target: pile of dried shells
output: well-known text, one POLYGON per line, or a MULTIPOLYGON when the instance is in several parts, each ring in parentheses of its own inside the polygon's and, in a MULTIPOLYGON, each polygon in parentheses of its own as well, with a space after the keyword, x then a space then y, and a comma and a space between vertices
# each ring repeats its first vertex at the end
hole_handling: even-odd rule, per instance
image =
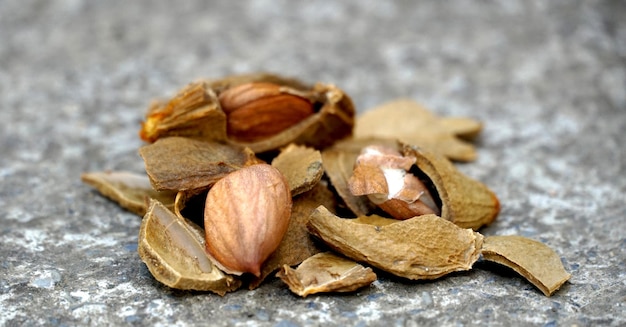
POLYGON ((477 153, 470 142, 480 133, 482 125, 470 118, 439 118, 411 100, 398 100, 368 111, 357 118, 351 99, 337 86, 319 83, 310 86, 296 80, 268 74, 254 74, 190 83, 169 101, 155 101, 150 107, 140 131, 141 138, 149 143, 139 149, 147 174, 124 172, 95 172, 82 174, 82 180, 125 208, 143 217, 138 240, 139 255, 155 278, 167 286, 179 289, 209 291, 222 295, 245 286, 253 290, 275 271, 293 292, 301 296, 323 292, 350 292, 370 284, 377 279, 374 268, 405 279, 436 279, 453 272, 469 270, 478 259, 491 261, 513 268, 548 297, 570 278, 556 253, 544 244, 519 236, 484 236, 476 230, 493 222, 501 209, 497 197, 487 186, 461 173, 451 161, 473 161, 477 153))

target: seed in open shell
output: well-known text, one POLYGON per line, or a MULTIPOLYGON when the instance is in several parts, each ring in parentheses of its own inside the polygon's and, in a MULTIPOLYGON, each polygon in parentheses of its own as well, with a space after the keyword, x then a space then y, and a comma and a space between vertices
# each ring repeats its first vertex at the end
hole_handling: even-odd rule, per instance
POLYGON ((412 157, 405 157, 393 147, 388 147, 380 145, 372 145, 364 148, 356 160, 354 171, 349 181, 350 192, 355 196, 365 195, 383 210, 396 219, 406 219, 425 214, 440 214, 440 209, 426 185, 416 176, 409 171, 416 160, 412 157))
POLYGON ((140 130, 140 137, 147 142, 153 142, 160 138, 171 136, 181 136, 208 141, 226 142, 233 145, 248 147, 256 153, 269 152, 293 143, 319 148, 327 147, 339 140, 351 135, 354 123, 355 109, 351 99, 340 89, 334 85, 320 83, 310 86, 293 79, 269 74, 252 74, 231 76, 218 80, 193 82, 168 101, 156 102, 152 105, 140 130), (242 111, 243 119, 236 118, 240 127, 255 119, 269 124, 253 124, 262 130, 262 137, 240 137, 240 132, 230 138, 227 129, 228 121, 227 114, 222 108, 219 97, 226 99, 229 91, 247 84, 274 84, 278 94, 270 97, 262 96, 256 98, 263 100, 272 99, 284 104, 288 103, 290 108, 297 108, 296 115, 290 114, 287 125, 282 123, 285 110, 281 109, 267 117, 264 115, 275 110, 266 103, 256 102, 263 110, 258 111, 263 117, 252 118, 247 109, 242 111), (274 128, 274 123, 283 127, 268 133, 264 133, 274 128))

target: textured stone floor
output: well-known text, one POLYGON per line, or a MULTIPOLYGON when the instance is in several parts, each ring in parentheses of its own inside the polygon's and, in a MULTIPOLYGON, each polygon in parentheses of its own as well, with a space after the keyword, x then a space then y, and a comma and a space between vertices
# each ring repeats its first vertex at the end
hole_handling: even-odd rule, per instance
POLYGON ((268 1, 264 0, 195 2, 139 1, 53 1, 7 0, 0 2, 0 326, 40 325, 61 326, 88 325, 214 325, 265 326, 332 325, 438 326, 493 325, 577 326, 626 324, 626 204, 626 4, 622 1, 507 1, 500 4, 481 1, 268 1), (486 235, 516 234, 540 240, 555 249, 573 278, 549 299, 515 273, 479 261, 472 270, 430 282, 398 282, 387 276, 355 294, 296 297, 276 278, 254 291, 239 291, 225 296, 172 290, 155 282, 135 251, 140 220, 80 183, 80 172, 104 169, 142 171, 137 130, 149 99, 170 95, 192 79, 261 70, 275 72, 307 80, 333 82, 351 94, 360 112, 397 97, 413 98, 442 116, 466 116, 480 120, 486 125, 478 144, 479 159, 459 169, 489 185, 498 195, 504 207, 496 223, 481 231, 486 235))

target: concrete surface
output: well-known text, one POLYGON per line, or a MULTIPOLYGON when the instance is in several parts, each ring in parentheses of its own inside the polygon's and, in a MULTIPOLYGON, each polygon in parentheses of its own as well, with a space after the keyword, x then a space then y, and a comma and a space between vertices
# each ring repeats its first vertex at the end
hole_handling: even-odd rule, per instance
POLYGON ((509 1, 498 3, 483 1, 275 1, 57 1, 3 0, 0 9, 0 326, 38 325, 63 326, 86 325, 200 325, 279 326, 316 325, 455 326, 486 325, 581 326, 626 324, 626 216, 626 135, 626 6, 624 1, 509 1), (496 223, 482 231, 487 235, 519 234, 539 240, 556 249, 573 278, 549 299, 519 276, 493 265, 478 263, 473 271, 431 282, 399 283, 384 276, 369 288, 352 295, 324 295, 298 299, 277 279, 254 291, 239 291, 224 297, 166 289, 153 279, 135 252, 139 219, 103 198, 79 181, 81 171, 112 169, 142 171, 143 165, 137 154, 139 122, 150 98, 170 95, 192 79, 261 70, 272 71, 312 81, 335 82, 352 96, 360 111, 397 97, 410 97, 425 104, 441 115, 467 116, 482 120, 486 127, 479 142, 479 160, 460 169, 490 186, 500 198, 504 208, 496 223))

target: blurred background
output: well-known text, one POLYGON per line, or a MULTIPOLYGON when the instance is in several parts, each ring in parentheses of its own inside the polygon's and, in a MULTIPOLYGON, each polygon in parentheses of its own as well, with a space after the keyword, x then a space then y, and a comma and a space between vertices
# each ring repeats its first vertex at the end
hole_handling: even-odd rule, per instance
POLYGON ((188 324, 244 325, 249 324, 292 326, 305 324, 382 325, 509 325, 512 320, 531 325, 624 325, 626 226, 624 222, 626 95, 626 1, 356 1, 80 1, 0 0, 0 261, 0 325, 45 324, 49 325, 188 324), (539 240, 556 249, 573 278, 559 293, 548 299, 514 273, 479 269, 431 283, 397 283, 384 278, 358 295, 295 298, 277 280, 254 292, 241 291, 224 297, 172 291, 155 283, 135 252, 139 219, 98 196, 78 181, 80 172, 106 169, 144 171, 136 149, 143 144, 136 135, 145 110, 152 98, 169 97, 191 80, 264 70, 313 82, 335 83, 351 96, 360 112, 399 97, 415 99, 442 116, 465 116, 483 121, 485 129, 478 141, 479 160, 458 168, 492 187, 504 206, 497 222, 482 231, 486 235, 518 234, 539 240))

